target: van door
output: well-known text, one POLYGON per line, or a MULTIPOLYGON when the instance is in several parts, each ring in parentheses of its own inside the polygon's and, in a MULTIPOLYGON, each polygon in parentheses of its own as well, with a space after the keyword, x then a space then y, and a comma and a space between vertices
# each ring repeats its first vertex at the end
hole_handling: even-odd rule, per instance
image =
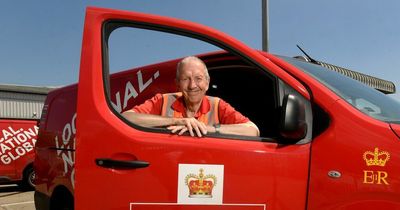
MULTIPOLYGON (((310 144, 307 140, 300 144, 293 143, 277 144, 283 139, 271 135, 279 133, 275 130, 259 126, 264 136, 260 138, 241 136, 211 134, 204 137, 192 137, 188 135, 174 135, 162 128, 149 129, 130 123, 120 113, 131 108, 158 93, 174 91, 175 68, 179 58, 189 55, 197 55, 202 58, 210 69, 211 76, 226 76, 209 85, 214 94, 232 99, 232 105, 245 114, 253 114, 255 122, 267 121, 279 123, 279 115, 274 114, 280 109, 284 92, 289 89, 307 102, 309 98, 305 88, 297 81, 258 53, 236 40, 208 27, 175 19, 137 13, 94 8, 89 8, 86 14, 78 93, 75 180, 75 209, 268 209, 305 209, 309 163, 310 144), (253 87, 263 88, 257 91, 241 91, 253 87), (266 78, 254 84, 251 79, 266 78), (254 96, 246 100, 237 100, 247 96, 254 96), (258 105, 259 101, 265 103, 265 107, 258 105), (227 83, 231 88, 223 89, 227 83)), ((310 138, 310 131, 306 136, 306 140, 310 138)))

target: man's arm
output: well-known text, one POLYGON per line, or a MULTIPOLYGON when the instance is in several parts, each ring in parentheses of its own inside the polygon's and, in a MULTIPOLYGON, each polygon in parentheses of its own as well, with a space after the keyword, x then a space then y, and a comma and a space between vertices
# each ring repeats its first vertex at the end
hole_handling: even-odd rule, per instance
POLYGON ((207 134, 207 128, 205 124, 199 121, 194 118, 177 118, 165 117, 157 115, 137 113, 131 110, 126 111, 121 114, 128 120, 134 123, 144 127, 167 127, 173 133, 178 133, 176 134, 181 135, 188 130, 191 136, 195 136, 195 131, 197 136, 201 137, 203 135, 207 134))
POLYGON ((215 126, 207 126, 207 130, 210 132, 217 132, 217 129, 219 133, 224 134, 240 135, 247 136, 259 136, 259 130, 258 128, 253 122, 249 121, 249 122, 237 124, 222 124, 218 127, 220 128, 213 127, 215 126))
POLYGON ((141 126, 146 127, 164 127, 175 124, 174 123, 173 118, 165 117, 157 115, 137 113, 131 110, 130 110, 123 112, 122 115, 123 116, 130 121, 141 126))
MULTIPOLYGON (((187 131, 189 132, 192 137, 196 135, 200 137, 208 132, 216 132, 216 128, 213 126, 206 126, 201 122, 193 118, 177 118, 165 117, 157 115, 137 113, 131 110, 122 113, 123 116, 130 121, 141 126, 150 128, 155 127, 166 127, 173 133, 180 135, 187 131)), ((259 136, 259 131, 256 125, 250 121, 246 123, 234 124, 228 124, 220 125, 219 129, 219 133, 224 134, 240 135, 251 136, 259 136)))

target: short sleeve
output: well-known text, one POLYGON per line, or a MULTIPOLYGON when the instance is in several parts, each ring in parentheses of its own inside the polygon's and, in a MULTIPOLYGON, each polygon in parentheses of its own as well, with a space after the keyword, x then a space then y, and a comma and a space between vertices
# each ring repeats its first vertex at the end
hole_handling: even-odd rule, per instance
POLYGON ((219 115, 220 123, 223 124, 235 124, 246 123, 250 121, 247 117, 243 116, 240 112, 236 111, 230 104, 221 99, 220 98, 219 107, 219 115))
POLYGON ((133 107, 133 109, 132 109, 134 112, 148 114, 161 115, 163 99, 162 94, 156 94, 155 96, 150 99, 146 100, 144 103, 133 107))

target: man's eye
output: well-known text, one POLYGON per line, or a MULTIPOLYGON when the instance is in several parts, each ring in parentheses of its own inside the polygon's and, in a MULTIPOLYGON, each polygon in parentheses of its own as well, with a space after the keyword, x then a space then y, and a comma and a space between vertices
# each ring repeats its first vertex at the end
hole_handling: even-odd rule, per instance
POLYGON ((200 82, 203 81, 203 77, 197 77, 195 78, 196 82, 200 82))

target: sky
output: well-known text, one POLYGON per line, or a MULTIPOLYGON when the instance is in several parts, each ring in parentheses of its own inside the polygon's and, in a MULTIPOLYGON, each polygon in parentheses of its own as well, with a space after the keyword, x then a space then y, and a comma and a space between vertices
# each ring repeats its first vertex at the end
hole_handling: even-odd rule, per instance
MULTIPOLYGON (((9 1, 5 0, 0 2, 0 84, 12 84, 42 86, 60 86, 76 83, 78 79, 85 7, 93 6, 148 13, 188 20, 212 27, 228 34, 256 49, 261 49, 261 0, 110 0, 92 1, 88 0, 72 1, 60 1, 48 0, 28 1, 17 0, 9 1)), ((289 56, 302 55, 295 45, 299 45, 315 59, 340 66, 383 79, 392 81, 400 90, 400 11, 400 1, 394 0, 379 1, 373 0, 342 0, 330 1, 312 0, 269 0, 269 49, 271 53, 289 56)), ((400 91, 390 96, 400 101, 400 91)))

